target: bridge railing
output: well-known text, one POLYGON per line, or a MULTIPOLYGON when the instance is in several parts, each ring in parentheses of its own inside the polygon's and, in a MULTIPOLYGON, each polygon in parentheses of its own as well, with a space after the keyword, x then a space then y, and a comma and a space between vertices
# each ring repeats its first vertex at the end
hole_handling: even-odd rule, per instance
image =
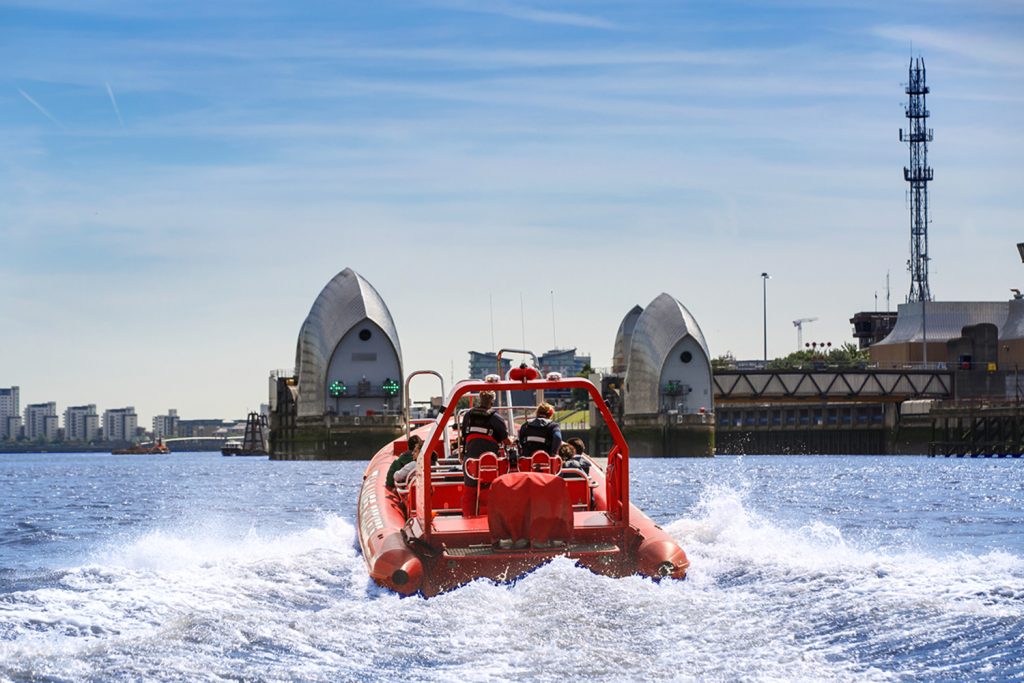
POLYGON ((766 369, 752 370, 717 371, 712 375, 716 402, 820 400, 871 401, 898 401, 914 398, 950 398, 953 394, 953 372, 946 370, 907 369, 893 370, 869 369, 826 369, 809 370, 770 370, 766 369))

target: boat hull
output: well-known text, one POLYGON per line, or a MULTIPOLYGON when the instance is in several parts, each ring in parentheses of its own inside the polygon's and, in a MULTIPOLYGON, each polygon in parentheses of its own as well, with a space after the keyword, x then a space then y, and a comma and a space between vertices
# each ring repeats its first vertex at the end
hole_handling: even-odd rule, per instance
POLYGON ((521 549, 494 547, 485 517, 435 517, 435 526, 459 527, 460 541, 429 544, 422 541, 418 518, 407 519, 403 497, 385 487, 387 471, 396 454, 405 449, 404 439, 388 445, 376 454, 366 469, 360 493, 357 513, 360 544, 370 577, 379 585, 402 594, 437 595, 479 578, 485 578, 500 582, 512 581, 557 557, 565 557, 598 574, 617 577, 639 574, 655 578, 684 578, 689 565, 685 554, 671 537, 635 506, 630 505, 629 526, 614 525, 601 510, 605 488, 603 472, 594 464, 592 471, 595 510, 575 512, 572 537, 562 545, 550 546, 545 543, 533 543, 521 549))

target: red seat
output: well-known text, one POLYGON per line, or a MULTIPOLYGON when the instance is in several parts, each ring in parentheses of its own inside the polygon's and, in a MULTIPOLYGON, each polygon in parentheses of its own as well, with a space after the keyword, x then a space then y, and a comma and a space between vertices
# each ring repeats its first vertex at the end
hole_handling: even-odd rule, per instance
POLYGON ((581 470, 574 468, 565 468, 560 471, 559 475, 566 483, 571 505, 574 510, 586 510, 590 509, 590 484, 589 477, 581 470))
POLYGON ((448 481, 432 482, 432 488, 431 505, 434 512, 456 511, 461 510, 461 502, 463 490, 463 483, 460 478, 458 481, 448 481))
POLYGON ((546 451, 537 451, 532 454, 531 459, 532 462, 531 471, 551 474, 551 468, 552 458, 546 451))
POLYGON ((520 457, 518 461, 518 468, 520 472, 539 472, 551 474, 557 474, 561 469, 561 459, 557 457, 553 457, 544 451, 536 451, 530 456, 520 457))
POLYGON ((495 452, 485 452, 479 457, 466 460, 465 465, 465 473, 472 479, 476 480, 475 491, 475 499, 470 506, 465 505, 466 500, 464 496, 463 514, 467 516, 471 514, 480 515, 481 499, 492 481, 509 472, 509 462, 507 458, 499 457, 495 452))

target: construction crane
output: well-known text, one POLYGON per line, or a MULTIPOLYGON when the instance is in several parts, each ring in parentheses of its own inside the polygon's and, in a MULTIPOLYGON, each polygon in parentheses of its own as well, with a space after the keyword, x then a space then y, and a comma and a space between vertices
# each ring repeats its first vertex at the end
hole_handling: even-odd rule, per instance
POLYGON ((802 334, 802 327, 804 323, 808 323, 816 321, 819 318, 815 317, 808 317, 799 319, 792 321, 797 330, 798 340, 798 350, 803 349, 802 334))

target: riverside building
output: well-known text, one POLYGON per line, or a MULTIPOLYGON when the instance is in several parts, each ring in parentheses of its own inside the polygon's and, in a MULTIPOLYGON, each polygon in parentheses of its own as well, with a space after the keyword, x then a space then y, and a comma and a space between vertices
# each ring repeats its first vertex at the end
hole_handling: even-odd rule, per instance
POLYGON ((65 441, 88 443, 97 440, 99 435, 99 417, 95 403, 86 405, 68 407, 64 412, 65 441))
POLYGON ((154 439, 171 438, 179 436, 179 417, 176 409, 169 409, 167 415, 158 415, 154 417, 152 423, 154 439))
POLYGON ((138 423, 138 417, 133 406, 122 408, 105 410, 103 418, 103 431, 104 439, 109 442, 120 442, 133 440, 136 434, 138 423))
POLYGON ((25 437, 31 441, 41 440, 46 441, 53 441, 57 440, 59 428, 59 420, 57 416, 55 401, 46 403, 30 404, 26 407, 24 415, 24 425, 25 437))
MULTIPOLYGON (((484 379, 487 375, 497 373, 497 356, 496 352, 485 352, 469 351, 469 358, 468 377, 472 379, 484 379)), ((503 358, 501 364, 501 377, 506 376, 511 367, 511 360, 507 358, 503 358)))
POLYGON ((14 386, 6 388, 0 388, 0 440, 9 439, 14 441, 20 434, 21 420, 20 416, 19 387, 14 386))

